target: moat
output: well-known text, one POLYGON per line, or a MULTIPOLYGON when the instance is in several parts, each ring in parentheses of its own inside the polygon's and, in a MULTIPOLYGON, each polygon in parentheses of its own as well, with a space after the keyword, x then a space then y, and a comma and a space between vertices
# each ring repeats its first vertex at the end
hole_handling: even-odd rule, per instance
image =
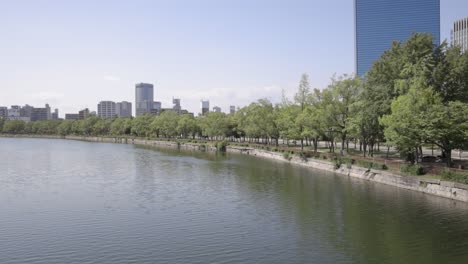
POLYGON ((0 138, 0 250, 0 263, 463 263, 468 262, 468 204, 447 199, 296 166, 290 164, 241 155, 171 150, 158 150, 128 145, 97 143, 66 140, 10 138, 0 138))

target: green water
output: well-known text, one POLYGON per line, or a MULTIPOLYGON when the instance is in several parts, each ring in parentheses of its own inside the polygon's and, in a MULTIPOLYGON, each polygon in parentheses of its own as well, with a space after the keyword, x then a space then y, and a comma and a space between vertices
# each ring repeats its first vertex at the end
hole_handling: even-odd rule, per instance
POLYGON ((468 204, 313 170, 292 166, 286 163, 239 155, 218 155, 211 153, 157 150, 125 145, 39 139, 0 139, 0 263, 269 263, 468 263, 468 204))

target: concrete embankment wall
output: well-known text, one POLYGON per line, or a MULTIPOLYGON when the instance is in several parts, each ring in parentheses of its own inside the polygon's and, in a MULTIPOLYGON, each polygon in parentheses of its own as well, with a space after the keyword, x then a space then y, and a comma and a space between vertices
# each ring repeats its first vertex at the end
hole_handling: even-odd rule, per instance
MULTIPOLYGON (((331 162, 313 159, 304 160, 299 157, 295 156, 291 158, 290 163, 313 168, 333 172, 342 175, 385 184, 405 189, 426 193, 464 202, 468 202, 468 185, 417 176, 405 176, 385 171, 376 170, 363 168, 355 166, 351 166, 351 168, 347 168, 346 165, 342 165, 340 169, 336 170, 335 165, 331 162)), ((282 156, 282 154, 268 151, 246 148, 229 148, 230 151, 245 154, 272 159, 284 161, 289 161, 282 156)))
MULTIPOLYGON (((369 169, 353 166, 349 168, 343 164, 340 169, 336 170, 333 163, 324 160, 310 159, 305 160, 297 156, 293 156, 291 159, 287 159, 280 153, 251 148, 233 147, 227 146, 227 152, 236 153, 271 159, 294 164, 306 167, 337 173, 337 174, 385 184, 405 189, 421 192, 464 202, 468 202, 468 185, 421 177, 413 176, 404 176, 384 171, 369 169)), ((104 142, 111 143, 130 144, 168 148, 174 148, 191 150, 210 151, 216 151, 215 147, 207 145, 203 145, 192 143, 184 143, 165 141, 126 138, 94 137, 72 136, 30 136, 33 137, 42 138, 79 140, 95 142, 104 142)))

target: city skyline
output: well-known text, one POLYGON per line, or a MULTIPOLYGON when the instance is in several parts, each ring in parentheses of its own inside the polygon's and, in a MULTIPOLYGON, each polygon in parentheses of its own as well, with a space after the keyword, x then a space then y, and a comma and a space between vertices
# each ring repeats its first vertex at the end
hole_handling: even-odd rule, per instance
MULTIPOLYGON (((172 3, 138 2, 132 5, 121 2, 103 2, 94 4, 90 2, 68 3, 53 1, 39 4, 31 1, 27 6, 17 3, 5 3, 0 21, 2 25, 0 32, 7 41, 0 44, 0 50, 3 61, 0 70, 4 75, 0 80, 0 106, 21 105, 29 104, 43 106, 46 102, 59 109, 62 117, 64 113, 74 113, 84 108, 96 109, 97 102, 105 100, 134 102, 134 84, 140 82, 154 83, 154 101, 161 101, 164 107, 172 106, 172 98, 180 98, 184 107, 198 114, 200 98, 206 98, 226 111, 230 105, 243 106, 259 98, 266 97, 276 102, 280 101, 282 89, 289 95, 295 91, 302 72, 310 73, 312 87, 324 88, 333 74, 354 73, 354 13, 352 1, 328 1, 319 7, 308 1, 261 1, 254 3, 243 1, 232 4, 203 1, 198 4, 177 2, 172 3), (330 14, 334 15, 340 19, 330 19, 330 14)), ((441 0, 441 39, 450 42, 450 32, 454 21, 467 16, 468 5, 467 1, 441 0)))

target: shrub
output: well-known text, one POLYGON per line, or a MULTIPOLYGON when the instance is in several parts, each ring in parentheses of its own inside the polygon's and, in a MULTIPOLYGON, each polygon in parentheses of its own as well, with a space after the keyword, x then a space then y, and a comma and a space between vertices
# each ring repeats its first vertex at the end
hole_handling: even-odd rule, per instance
POLYGON ((342 164, 342 160, 340 159, 334 159, 333 161, 334 165, 334 169, 336 170, 340 168, 342 164))
POLYGON ((283 155, 284 158, 290 161, 292 158, 291 154, 288 152, 284 152, 283 155))
POLYGON ((216 147, 218 151, 222 152, 226 152, 227 146, 228 146, 228 142, 226 141, 219 141, 221 142, 217 142, 215 145, 215 147, 216 147))
POLYGON ((308 160, 309 156, 306 152, 301 152, 300 151, 299 156, 301 159, 302 160, 306 162, 308 160))
POLYGON ((418 165, 403 165, 400 170, 401 172, 412 175, 422 175, 424 174, 424 170, 422 166, 418 165))
POLYGON ((382 163, 378 163, 370 161, 364 160, 356 160, 358 161, 352 160, 352 164, 356 163, 358 166, 363 167, 369 169, 386 170, 388 169, 388 166, 382 163))
POLYGON ((443 180, 452 181, 465 184, 468 184, 468 171, 467 173, 461 172, 455 172, 448 170, 446 170, 442 173, 441 177, 443 180))

